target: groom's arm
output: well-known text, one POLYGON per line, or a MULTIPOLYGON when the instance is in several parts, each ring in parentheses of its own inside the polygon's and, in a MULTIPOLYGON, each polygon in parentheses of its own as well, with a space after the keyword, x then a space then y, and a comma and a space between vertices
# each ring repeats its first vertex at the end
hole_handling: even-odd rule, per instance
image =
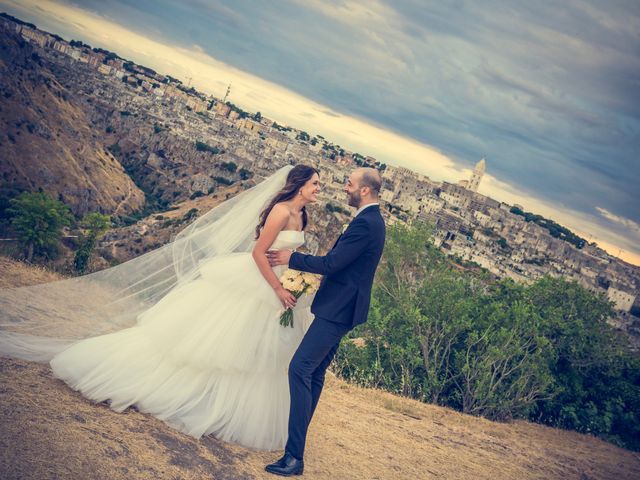
POLYGON ((345 268, 353 262, 364 252, 368 245, 370 239, 368 222, 362 221, 355 221, 349 227, 336 246, 326 256, 317 256, 302 254, 297 252, 293 252, 289 260, 289 267, 293 269, 313 273, 324 275, 329 275, 337 272, 345 268))

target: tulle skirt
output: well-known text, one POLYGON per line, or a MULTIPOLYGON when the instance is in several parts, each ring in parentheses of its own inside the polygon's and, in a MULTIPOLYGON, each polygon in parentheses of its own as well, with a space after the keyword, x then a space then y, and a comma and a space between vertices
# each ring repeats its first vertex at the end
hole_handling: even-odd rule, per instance
MULTIPOLYGON (((294 328, 280 326, 279 318, 283 310, 277 297, 260 273, 249 252, 218 257, 200 265, 201 277, 175 288, 157 303, 139 316, 137 325, 116 332, 79 341, 54 357, 50 363, 55 375, 88 398, 97 402, 108 401, 114 410, 121 411, 132 405, 195 437, 212 434, 221 439, 259 449, 274 450, 283 448, 287 439, 287 423, 290 404, 287 371, 291 358, 313 318, 310 312, 311 295, 303 295, 294 310, 294 328)), ((278 275, 283 267, 277 267, 278 275)))

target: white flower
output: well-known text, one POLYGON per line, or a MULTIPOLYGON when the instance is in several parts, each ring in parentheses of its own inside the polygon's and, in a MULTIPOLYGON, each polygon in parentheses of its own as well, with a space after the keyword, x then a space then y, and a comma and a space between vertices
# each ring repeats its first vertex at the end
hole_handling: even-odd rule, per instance
POLYGON ((281 282, 283 287, 288 290, 290 291, 293 290, 294 286, 294 280, 290 279, 286 279, 281 282))
POLYGON ((346 224, 343 224, 341 232, 343 234, 346 230, 348 228, 349 224, 345 223, 346 224))
POLYGON ((304 282, 302 278, 303 277, 299 277, 293 281, 290 289, 289 290, 293 292, 300 292, 303 290, 304 286, 304 282))
POLYGON ((318 276, 314 274, 289 269, 280 277, 280 281, 284 288, 294 293, 299 293, 312 291, 316 291, 320 285, 320 280, 318 276))
POLYGON ((287 269, 280 278, 280 281, 284 288, 288 290, 293 290, 297 286, 299 282, 300 272, 291 269, 287 269))
POLYGON ((308 273, 307 274, 306 272, 302 274, 304 281, 308 286, 309 287, 305 290, 308 291, 315 291, 319 288, 320 284, 320 280, 318 276, 314 274, 308 273))

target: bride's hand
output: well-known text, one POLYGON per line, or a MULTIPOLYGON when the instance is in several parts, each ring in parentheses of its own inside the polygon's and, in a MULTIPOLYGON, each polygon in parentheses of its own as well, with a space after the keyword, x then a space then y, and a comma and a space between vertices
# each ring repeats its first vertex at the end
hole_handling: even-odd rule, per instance
POLYGON ((296 298, 291 292, 287 290, 283 287, 276 289, 275 291, 285 309, 292 308, 296 305, 296 298))

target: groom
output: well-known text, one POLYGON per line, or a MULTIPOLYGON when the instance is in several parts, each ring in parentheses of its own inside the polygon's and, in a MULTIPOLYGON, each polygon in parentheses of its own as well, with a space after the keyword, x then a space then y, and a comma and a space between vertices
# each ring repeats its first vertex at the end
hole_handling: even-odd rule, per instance
POLYGON ((289 367, 289 381, 291 402, 288 429, 288 439, 283 458, 265 467, 268 472, 284 476, 301 475, 303 471, 303 457, 307 430, 323 388, 325 372, 336 352, 342 337, 353 328, 367 319, 374 274, 383 251, 385 236, 385 225, 379 209, 378 198, 381 185, 381 177, 377 170, 370 168, 359 168, 349 176, 345 189, 349 205, 357 208, 354 218, 326 256, 312 256, 286 250, 267 252, 271 266, 287 265, 292 269, 325 275, 311 307, 315 318, 294 355, 289 367))

